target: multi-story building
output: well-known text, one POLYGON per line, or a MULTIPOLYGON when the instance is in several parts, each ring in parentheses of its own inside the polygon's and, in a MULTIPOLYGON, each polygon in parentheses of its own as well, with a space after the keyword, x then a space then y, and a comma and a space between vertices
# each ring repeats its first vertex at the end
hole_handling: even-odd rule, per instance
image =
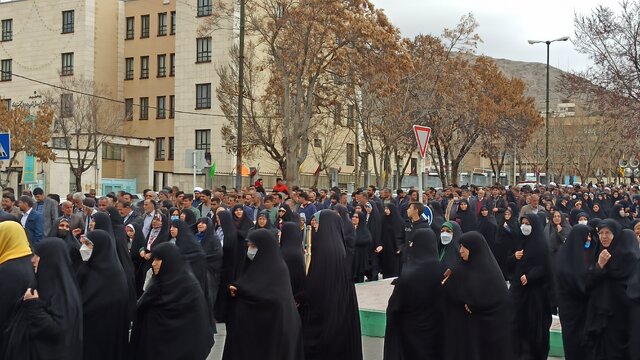
MULTIPOLYGON (((0 38, 0 60, 3 72, 0 78, 0 97, 13 106, 28 107, 34 114, 41 103, 51 102, 61 109, 62 97, 85 96, 72 91, 78 89, 61 90, 51 86, 63 83, 72 84, 77 80, 89 85, 80 89, 86 93, 98 93, 115 103, 123 98, 124 90, 121 79, 124 73, 123 62, 119 61, 125 55, 119 21, 124 10, 123 2, 88 0, 62 1, 55 0, 21 1, 0 1, 0 18, 2 30, 0 38), (51 97, 53 90, 64 93, 58 95, 60 100, 51 97)), ((129 137, 112 137, 112 149, 117 148, 117 156, 101 147, 88 156, 97 156, 96 163, 82 175, 82 190, 87 191, 91 188, 101 189, 103 178, 109 178, 119 174, 125 178, 137 179, 139 185, 146 186, 150 179, 151 167, 145 159, 153 152, 153 142, 143 139, 133 139, 129 137), (132 160, 125 164, 126 159, 132 160)), ((71 173, 62 139, 53 137, 50 145, 57 156, 56 161, 36 165, 37 179, 31 186, 43 186, 47 192, 62 194, 75 190, 75 179, 71 173)), ((11 186, 20 188, 25 185, 21 175, 24 155, 20 155, 20 163, 17 175, 9 179, 11 186)), ((98 114, 98 123, 101 117, 107 114, 98 114)), ((64 117, 63 113, 55 117, 64 117)))

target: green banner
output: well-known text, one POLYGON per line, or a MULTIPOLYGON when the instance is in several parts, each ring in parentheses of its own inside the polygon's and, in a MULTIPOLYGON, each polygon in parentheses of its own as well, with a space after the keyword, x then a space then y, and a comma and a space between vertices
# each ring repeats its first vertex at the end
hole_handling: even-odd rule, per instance
POLYGON ((23 168, 22 179, 22 183, 25 184, 29 184, 36 183, 35 159, 34 157, 30 155, 26 155, 25 158, 25 162, 23 168))

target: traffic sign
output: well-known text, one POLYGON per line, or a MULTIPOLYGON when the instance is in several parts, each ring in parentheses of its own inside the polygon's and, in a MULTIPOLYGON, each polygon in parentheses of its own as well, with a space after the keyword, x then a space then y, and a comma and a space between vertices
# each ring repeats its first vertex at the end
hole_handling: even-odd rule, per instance
POLYGON ((10 133, 0 133, 0 160, 10 160, 11 156, 10 151, 11 151, 10 142, 10 133))
POLYGON ((431 210, 429 206, 425 206, 424 209, 424 211, 422 215, 423 219, 430 225, 431 225, 433 218, 432 210, 431 210))
POLYGON ((421 157, 424 158, 426 155, 426 151, 428 147, 428 144, 432 128, 418 125, 413 125, 414 132, 416 137, 421 157))

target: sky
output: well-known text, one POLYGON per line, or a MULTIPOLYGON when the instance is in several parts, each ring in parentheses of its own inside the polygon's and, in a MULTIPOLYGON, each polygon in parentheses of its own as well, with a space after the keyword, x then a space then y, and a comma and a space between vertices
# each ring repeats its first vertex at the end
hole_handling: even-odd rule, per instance
MULTIPOLYGON (((493 57, 521 61, 546 63, 546 44, 529 45, 527 40, 551 40, 566 36, 574 37, 574 14, 587 15, 599 5, 610 6, 613 10, 618 10, 618 0, 449 0, 370 0, 376 7, 384 9, 388 17, 400 30, 403 36, 412 37, 418 34, 441 35, 443 28, 454 28, 464 14, 473 13, 479 25, 477 31, 483 41, 478 48, 478 53, 493 57)), ((563 70, 581 71, 586 69, 592 64, 588 57, 575 51, 572 43, 569 41, 552 43, 550 49, 550 65, 563 70)))

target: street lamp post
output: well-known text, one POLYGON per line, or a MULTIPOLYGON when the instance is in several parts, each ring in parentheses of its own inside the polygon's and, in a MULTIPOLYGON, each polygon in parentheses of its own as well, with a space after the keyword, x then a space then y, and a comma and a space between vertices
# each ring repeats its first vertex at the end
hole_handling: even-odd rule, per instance
POLYGON ((545 43, 547 48, 546 57, 546 100, 545 133, 545 163, 546 185, 549 185, 550 181, 549 166, 549 55, 550 43, 560 41, 566 41, 570 39, 567 35, 563 37, 552 40, 541 41, 537 40, 528 40, 529 44, 545 43))

